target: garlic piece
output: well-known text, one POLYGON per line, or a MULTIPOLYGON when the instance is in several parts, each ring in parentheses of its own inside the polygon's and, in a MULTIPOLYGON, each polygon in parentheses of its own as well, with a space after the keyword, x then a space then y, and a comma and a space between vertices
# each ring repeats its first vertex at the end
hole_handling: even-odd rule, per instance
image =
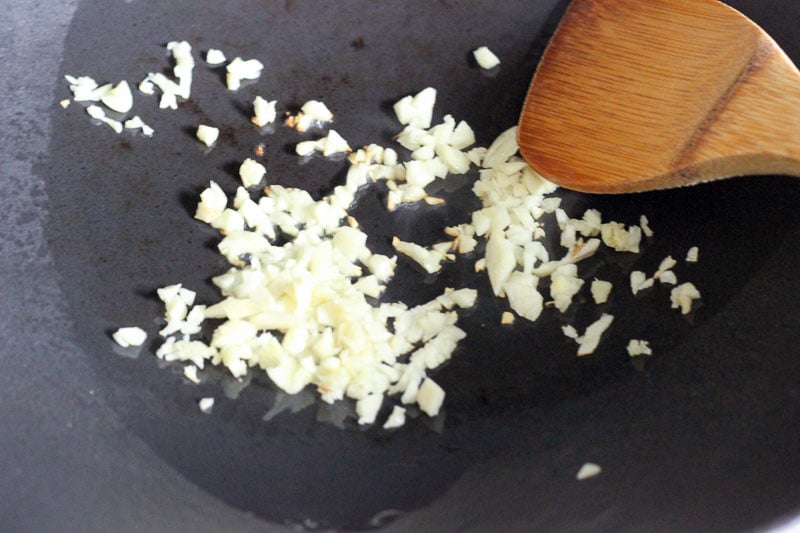
POLYGON ((190 364, 184 367, 183 374, 188 380, 195 384, 199 384, 200 380, 198 376, 198 368, 194 364, 190 364))
POLYGON ((205 414, 211 414, 215 401, 213 397, 203 397, 198 402, 198 406, 201 411, 205 414))
POLYGON ((576 479, 579 481, 585 480, 595 476, 599 475, 602 471, 601 467, 593 463, 585 463, 579 470, 576 475, 576 479))
POLYGON ((133 96, 129 85, 127 81, 123 80, 113 87, 104 95, 100 99, 102 103, 112 110, 121 113, 126 113, 131 110, 133 103, 133 96))
POLYGON ((576 265, 572 264, 566 264, 558 267, 551 276, 551 281, 550 292, 556 308, 563 313, 568 309, 572 302, 572 298, 576 295, 584 284, 584 280, 578 277, 578 271, 576 265))
POLYGON ((445 394, 443 389, 435 382, 429 378, 425 378, 419 388, 416 397, 416 402, 424 413, 431 417, 438 415, 444 400, 445 394))
POLYGON ((260 96, 256 96, 253 102, 254 115, 251 120, 253 124, 259 127, 263 127, 274 122, 276 118, 276 108, 277 100, 268 101, 260 96))
POLYGON ((632 271, 630 274, 630 284, 632 292, 635 296, 639 292, 648 288, 652 287, 654 284, 654 278, 648 278, 644 272, 640 271, 632 271))
POLYGON ((225 63, 227 59, 223 52, 217 49, 211 48, 206 53, 206 61, 209 65, 216 66, 220 65, 225 63))
POLYGON ((702 298, 698 289, 691 282, 687 282, 672 288, 670 296, 672 308, 679 308, 682 314, 688 314, 692 309, 693 300, 702 298))
POLYGON ((590 290, 595 303, 602 304, 607 302, 612 288, 612 284, 611 282, 594 279, 591 284, 590 290))
POLYGON ((577 355, 580 356, 588 355, 594 352, 599 344, 602 336, 614 320, 612 315, 603 313, 599 319, 586 328, 584 334, 576 339, 579 345, 577 355))
POLYGON ((234 91, 240 89, 242 80, 254 80, 259 78, 264 66, 259 60, 255 59, 244 60, 240 57, 235 57, 227 66, 226 83, 228 89, 234 91))
POLYGON ((383 394, 372 394, 361 399, 356 402, 356 414, 359 416, 358 421, 359 424, 370 424, 374 423, 383 401, 383 394))
POLYGON ((383 425, 383 429, 392 429, 400 427, 405 424, 406 415, 406 409, 401 406, 395 405, 391 413, 383 425))
POLYGON ((112 338, 118 345, 124 348, 129 347, 139 347, 145 342, 147 335, 145 331, 138 327, 122 327, 112 334, 112 338))
POLYGON ((420 265, 425 271, 431 274, 438 272, 441 268, 441 264, 444 259, 449 258, 447 254, 432 248, 426 248, 415 243, 403 241, 394 236, 392 243, 394 249, 410 258, 420 265))
POLYGON ((473 51, 473 55, 478 65, 482 68, 488 70, 500 65, 500 60, 487 46, 481 46, 473 51))
POLYGON ((116 120, 107 117, 104 110, 100 107, 96 105, 91 105, 86 108, 87 114, 92 118, 101 122, 109 126, 117 133, 122 133, 123 129, 123 124, 116 120))
POLYGON ((631 339, 628 344, 626 349, 630 357, 635 357, 643 355, 652 355, 652 351, 647 340, 635 339, 631 339))
POLYGON ((93 78, 86 76, 75 77, 70 75, 66 75, 65 78, 73 95, 73 99, 78 102, 85 101, 99 101, 106 89, 98 90, 98 84, 93 78))
POLYGON ((305 132, 312 126, 324 124, 333 120, 334 115, 323 102, 316 100, 310 100, 304 103, 297 115, 289 115, 285 121, 286 125, 295 129, 300 132, 305 132))
POLYGON ((436 89, 428 87, 413 96, 409 95, 401 99, 395 103, 393 108, 399 122, 404 125, 410 125, 414 127, 426 129, 430 127, 437 93, 436 89))
POLYGON ((148 125, 137 115, 130 119, 126 120, 124 124, 124 129, 138 129, 147 137, 152 137, 155 131, 148 125))
POLYGON ((205 125, 201 125, 197 127, 196 136, 198 140, 199 140, 207 146, 210 147, 217 141, 219 134, 219 129, 215 127, 205 125))
POLYGON ((260 184, 266 173, 266 168, 260 163, 251 158, 247 158, 239 167, 239 175, 244 187, 250 187, 260 184))

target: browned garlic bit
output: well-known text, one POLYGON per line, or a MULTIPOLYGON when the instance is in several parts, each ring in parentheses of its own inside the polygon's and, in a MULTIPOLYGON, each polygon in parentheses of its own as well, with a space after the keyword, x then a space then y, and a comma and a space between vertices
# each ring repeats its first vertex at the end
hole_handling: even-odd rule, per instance
POLYGON ((300 132, 306 131, 313 126, 321 126, 333 120, 334 115, 323 102, 315 100, 308 100, 301 108, 297 115, 288 115, 284 123, 300 132))

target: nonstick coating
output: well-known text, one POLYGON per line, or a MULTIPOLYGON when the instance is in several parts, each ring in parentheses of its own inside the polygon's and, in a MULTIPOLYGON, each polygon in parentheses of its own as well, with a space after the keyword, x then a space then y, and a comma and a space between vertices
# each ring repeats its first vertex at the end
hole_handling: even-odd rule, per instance
MULTIPOLYGON (((0 381, 0 529, 7 531, 76 530, 152 531, 187 530, 364 529, 379 526, 398 531, 743 530, 768 528, 800 514, 800 251, 800 184, 786 177, 748 177, 675 191, 613 197, 563 193, 565 207, 574 214, 595 206, 610 218, 635 223, 645 213, 657 234, 639 258, 596 257, 591 269, 623 286, 630 267, 652 270, 666 254, 682 257, 690 246, 700 246, 700 262, 681 271, 703 291, 702 306, 687 319, 668 309, 664 292, 636 299, 619 292, 608 308, 618 319, 597 354, 579 359, 559 331, 564 319, 550 309, 537 323, 500 327, 503 304, 489 297, 486 278, 474 274, 470 259, 447 266, 439 276, 426 278, 404 260, 387 298, 423 302, 453 284, 477 287, 485 296, 460 322, 470 336, 437 378, 449 393, 442 416, 411 418, 399 432, 357 426, 347 405, 325 407, 309 392, 290 399, 257 378, 243 390, 223 377, 197 387, 185 384, 177 367, 161 368, 149 343, 137 358, 116 354, 108 334, 121 325, 141 325, 153 335, 159 327, 155 288, 178 281, 198 291, 201 302, 214 300, 209 278, 227 268, 215 252, 216 235, 191 218, 198 193, 212 178, 232 192, 237 164, 263 141, 271 182, 305 187, 319 197, 342 179, 345 163, 315 159, 301 164, 291 153, 294 143, 307 137, 282 126, 264 135, 248 124, 249 104, 255 94, 279 100, 279 109, 294 109, 310 98, 323 99, 336 114, 335 128, 354 144, 389 143, 399 128, 391 113, 392 101, 431 85, 439 90, 435 117, 449 113, 472 124, 482 145, 515 122, 530 76, 567 3, 559 1, 258 1, 12 2, 0 31, 0 52, 7 70, 3 79, 0 202, 4 218, 0 248, 0 381), (56 103, 69 95, 63 74, 137 82, 148 72, 170 67, 162 46, 180 38, 191 41, 198 60, 192 100, 175 111, 158 111, 155 99, 136 94, 138 112, 158 133, 150 140, 91 125, 80 104, 62 110, 56 103), (221 75, 197 56, 211 47, 266 63, 261 79, 232 94, 224 89, 221 75), (630 337, 649 337, 657 353, 638 365, 623 350, 630 337), (504 62, 487 74, 471 63, 470 50, 487 44, 504 62), (198 123, 222 125, 220 144, 206 152, 192 136, 198 123), (603 466, 601 476, 578 483, 574 474, 588 460, 603 466), (200 414, 196 401, 207 394, 218 399, 212 416, 200 414), (287 410, 265 422, 264 414, 282 404, 287 410)), ((429 244, 442 238, 442 227, 464 221, 476 203, 470 192, 471 175, 446 185, 447 207, 384 211, 379 186, 366 191, 355 208, 375 250, 388 253, 391 234, 429 244)), ((800 3, 788 1, 730 2, 763 26, 795 60, 800 60, 800 3)), ((567 318, 586 321, 585 310, 567 318)))

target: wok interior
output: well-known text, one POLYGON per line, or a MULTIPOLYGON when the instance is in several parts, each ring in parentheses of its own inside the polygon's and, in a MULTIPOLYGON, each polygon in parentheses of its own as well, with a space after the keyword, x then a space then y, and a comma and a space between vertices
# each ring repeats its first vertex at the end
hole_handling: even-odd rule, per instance
MULTIPOLYGON (((223 89, 221 74, 198 61, 192 100, 175 111, 144 110, 157 135, 150 141, 117 136, 103 128, 92 128, 80 113, 56 113, 47 176, 51 218, 46 229, 79 342, 103 384, 106 399, 130 431, 191 482, 233 506, 273 522, 351 528, 369 527, 379 513, 398 526, 436 518, 442 527, 462 523, 458 509, 475 509, 476 524, 523 523, 558 529, 574 526, 757 524, 791 510, 798 476, 786 466, 796 454, 797 430, 783 400, 796 387, 789 378, 798 365, 780 343, 762 347, 756 339, 780 320, 757 290, 765 272, 783 274, 783 257, 800 264, 791 249, 800 190, 792 179, 748 178, 676 191, 616 197, 563 193, 565 206, 572 215, 594 206, 607 216, 634 224, 644 212, 657 234, 640 258, 598 257, 587 268, 623 287, 631 260, 652 271, 662 258, 699 245, 702 259, 691 275, 703 292, 703 305, 689 322, 670 310, 663 299, 617 298, 610 307, 618 322, 596 355, 578 360, 560 330, 564 318, 551 311, 534 324, 498 325, 503 304, 490 296, 486 277, 473 273, 473 258, 450 265, 437 277, 427 279, 403 261, 387 297, 422 302, 449 286, 467 285, 481 289, 480 305, 460 322, 469 335, 450 364, 436 375, 448 393, 444 414, 432 420, 420 415, 395 434, 356 426, 347 405, 325 406, 310 391, 290 399, 259 378, 239 393, 229 379, 193 387, 184 384, 178 369, 162 370, 149 344, 137 359, 115 357, 107 334, 121 324, 153 325, 160 312, 153 290, 178 281, 199 292, 199 301, 214 301, 209 278, 228 268, 213 250, 218 238, 191 218, 198 193, 212 178, 233 191, 236 163, 264 141, 270 182, 302 186, 321 196, 342 178, 344 164, 315 159, 303 165, 288 153, 303 136, 280 126, 264 138, 248 124, 249 102, 256 93, 278 99, 280 106, 297 106, 312 98, 323 99, 336 115, 335 127, 354 144, 387 143, 400 128, 390 113, 392 101, 431 85, 439 90, 436 117, 449 113, 472 124, 482 145, 514 123, 538 57, 564 6, 564 2, 379 3, 355 3, 352 10, 314 2, 252 3, 140 2, 110 6, 87 0, 78 7, 65 47, 63 73, 135 81, 168 65, 161 46, 169 40, 186 39, 199 51, 216 46, 230 56, 260 57, 267 67, 260 81, 234 94, 223 89), (504 60, 498 72, 488 75, 469 65, 469 51, 486 43, 504 60), (646 334, 658 350, 645 364, 633 365, 623 348, 628 338, 646 334), (208 122, 224 125, 220 145, 205 155, 192 135, 194 125, 208 122), (573 478, 583 461, 601 464, 605 472, 588 486, 573 478), (195 401, 206 394, 218 397, 213 417, 200 414, 195 401), (276 404, 288 410, 266 422, 261 419, 276 404), (118 28, 135 28, 120 42, 118 28)), ((468 179, 451 187, 445 209, 410 209, 386 214, 379 186, 365 192, 355 209, 376 251, 388 252, 392 234, 427 244, 441 239, 443 226, 465 221, 475 204, 468 179)), ((800 45, 783 44, 791 56, 800 45)))

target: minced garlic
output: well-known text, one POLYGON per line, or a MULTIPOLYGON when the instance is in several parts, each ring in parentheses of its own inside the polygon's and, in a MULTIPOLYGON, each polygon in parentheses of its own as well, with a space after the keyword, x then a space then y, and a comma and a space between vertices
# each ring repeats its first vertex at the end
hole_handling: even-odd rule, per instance
MULTIPOLYGON (((194 217, 220 231, 219 253, 231 264, 227 271, 213 278, 221 299, 209 305, 195 303, 196 293, 177 284, 159 288, 158 295, 164 304, 163 342, 156 354, 166 361, 184 361, 186 378, 197 383, 197 371, 208 364, 224 367, 237 379, 246 379, 253 372, 264 372, 280 390, 293 395, 312 385, 324 402, 353 399, 359 424, 374 424, 395 395, 401 405, 416 404, 422 412, 434 417, 442 410, 446 392, 428 374, 448 360, 466 333, 457 326, 457 309, 475 305, 476 289, 448 289, 433 300, 411 308, 401 302, 380 302, 396 270, 397 257, 373 253, 367 245, 368 236, 349 211, 362 187, 373 181, 385 182, 388 210, 419 201, 431 206, 443 206, 445 198, 427 194, 434 182, 479 168, 472 190, 482 204, 468 219, 446 229, 446 240, 427 247, 395 237, 391 243, 397 253, 410 257, 430 275, 440 271, 444 262, 485 249, 484 256, 475 258, 475 272, 486 271, 493 294, 509 302, 500 322, 510 324, 518 318, 535 322, 544 311, 547 296, 562 314, 583 297, 586 273, 582 262, 600 250, 639 253, 643 236, 654 235, 643 215, 637 227, 604 220, 600 212, 590 208, 577 218, 567 213, 553 185, 535 172, 518 154, 516 126, 504 131, 488 147, 474 146, 477 136, 468 124, 448 115, 432 126, 437 91, 430 87, 397 101, 393 109, 403 128, 395 141, 411 155, 405 160, 392 148, 370 143, 354 151, 342 135, 331 129, 320 138, 298 142, 294 149, 301 156, 348 154, 345 180, 319 201, 302 189, 270 184, 259 199, 246 189, 262 182, 267 169, 255 159, 246 159, 239 168, 242 185, 231 198, 213 180, 201 194, 194 217), (559 230, 553 249, 544 243, 551 226, 559 230), (209 339, 197 338, 210 323, 215 327, 209 339)), ((170 42, 168 48, 176 62, 174 80, 161 73, 149 74, 138 86, 143 94, 163 93, 159 106, 176 108, 178 97, 189 98, 194 63, 188 42, 170 42)), ((672 304, 686 314, 699 293, 690 282, 677 286, 676 262, 668 256, 651 278, 641 271, 631 272, 631 289, 635 294, 658 281, 673 285, 672 304)), ((75 101, 101 101, 111 108, 128 109, 128 83, 99 86, 92 78, 67 77, 75 101)), ((580 357, 593 352, 615 317, 604 313, 581 334, 572 326, 563 326, 563 333, 577 342, 580 357)), ((334 115, 320 100, 310 100, 284 122, 299 131, 328 124, 334 115)), ((261 74, 263 63, 236 58, 227 65, 227 85, 232 91, 261 74)), ((260 128, 275 121, 277 102, 255 97, 252 122, 260 128)), ((598 305, 608 301, 611 283, 594 279, 590 293, 598 305)), ((394 404, 382 427, 397 428, 405 422, 406 408, 394 404)), ((197 138, 210 147, 218 140, 219 129, 201 124, 197 138)), ((492 68, 500 61, 484 46, 474 52, 481 67, 492 68)), ((628 352, 649 353, 647 341, 633 340, 628 352)), ((137 115, 123 126, 152 133, 137 115)), ((210 64, 224 64, 225 56, 209 49, 205 60, 210 64)), ((115 127, 98 106, 91 107, 91 115, 115 127)), ((213 397, 199 401, 202 410, 211 412, 213 397)))

